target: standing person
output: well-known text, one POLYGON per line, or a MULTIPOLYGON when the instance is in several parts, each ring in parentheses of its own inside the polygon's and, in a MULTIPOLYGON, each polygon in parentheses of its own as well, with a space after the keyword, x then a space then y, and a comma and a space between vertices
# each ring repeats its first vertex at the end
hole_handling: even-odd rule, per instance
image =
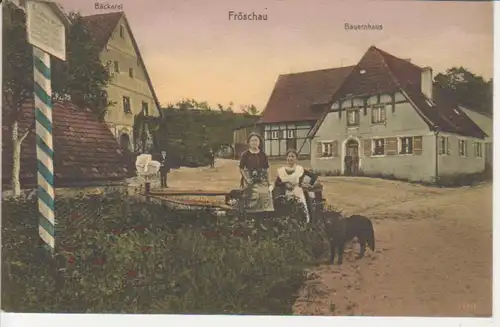
POLYGON ((289 149, 286 154, 287 165, 279 168, 277 172, 278 174, 274 186, 280 190, 280 193, 288 197, 296 197, 303 204, 307 222, 311 222, 311 217, 312 207, 311 198, 307 189, 315 184, 317 176, 313 173, 304 169, 301 165, 297 164, 298 152, 294 149, 289 149), (307 187, 304 182, 305 176, 309 179, 307 187))
POLYGON ((215 155, 212 149, 209 150, 210 167, 213 168, 214 168, 215 164, 215 155))
POLYGON ((244 190, 244 203, 245 211, 250 213, 274 211, 273 201, 271 195, 268 171, 269 165, 267 156, 262 150, 262 139, 258 133, 251 133, 247 139, 248 149, 242 153, 239 166, 241 177, 241 184, 244 190))
POLYGON ((163 150, 162 152, 161 150, 160 165, 161 188, 168 188, 167 181, 167 175, 170 170, 169 160, 168 159, 166 155, 166 151, 163 150))

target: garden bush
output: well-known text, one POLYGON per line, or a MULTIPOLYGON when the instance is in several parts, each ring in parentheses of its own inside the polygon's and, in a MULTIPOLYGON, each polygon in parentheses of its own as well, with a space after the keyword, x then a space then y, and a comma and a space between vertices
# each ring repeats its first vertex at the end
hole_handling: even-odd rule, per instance
POLYGON ((302 224, 293 216, 264 220, 235 217, 218 217, 208 212, 179 212, 161 205, 121 196, 89 196, 76 199, 56 199, 56 254, 52 257, 41 247, 37 229, 37 201, 3 201, 2 209, 2 310, 10 312, 101 313, 224 314, 290 314, 296 292, 305 280, 304 268, 322 255, 322 238, 318 231, 302 224))

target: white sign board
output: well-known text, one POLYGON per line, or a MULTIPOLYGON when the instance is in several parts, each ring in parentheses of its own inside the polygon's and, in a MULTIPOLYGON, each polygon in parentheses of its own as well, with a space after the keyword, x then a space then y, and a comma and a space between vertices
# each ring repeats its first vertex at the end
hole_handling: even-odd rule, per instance
POLYGON ((45 52, 62 60, 66 61, 65 25, 58 16, 48 4, 41 2, 31 1, 27 1, 27 22, 28 42, 37 47, 45 52))

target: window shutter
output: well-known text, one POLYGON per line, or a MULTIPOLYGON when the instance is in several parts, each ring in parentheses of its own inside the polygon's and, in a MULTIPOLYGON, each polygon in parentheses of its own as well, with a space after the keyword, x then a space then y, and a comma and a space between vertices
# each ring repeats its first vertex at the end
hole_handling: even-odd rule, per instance
POLYGON ((398 152, 398 140, 396 137, 386 138, 386 154, 389 155, 396 155, 398 152))
POLYGON ((365 117, 367 115, 368 103, 367 104, 368 100, 366 99, 364 99, 364 102, 363 113, 365 117))
POLYGON ((415 155, 421 155, 423 151, 423 141, 422 136, 417 136, 413 137, 413 151, 415 155))
POLYGON ((383 106, 380 108, 381 112, 380 117, 381 115, 381 121, 386 121, 386 110, 387 106, 383 106))
POLYGON ((396 106, 395 101, 395 94, 392 94, 391 97, 391 103, 392 109, 392 113, 395 113, 396 106))
MULTIPOLYGON (((441 141, 445 140, 441 137, 438 142, 438 153, 440 154, 444 154, 443 142, 441 141)), ((445 141, 446 143, 446 140, 445 141)))
POLYGON ((376 107, 373 107, 372 105, 371 110, 371 121, 373 124, 376 120, 376 111, 377 111, 376 107))
POLYGON ((466 158, 468 155, 468 144, 467 140, 464 140, 464 152, 466 158))
POLYGON ((448 137, 446 137, 446 154, 449 155, 450 155, 451 152, 450 147, 450 142, 448 137))
POLYGON ((316 158, 321 158, 322 156, 322 144, 321 142, 317 142, 316 147, 316 158))
POLYGON ((334 157, 338 157, 338 142, 337 140, 332 142, 332 156, 334 157))
POLYGON ((371 145, 371 139, 364 139, 363 142, 363 150, 364 156, 371 156, 372 152, 371 145))

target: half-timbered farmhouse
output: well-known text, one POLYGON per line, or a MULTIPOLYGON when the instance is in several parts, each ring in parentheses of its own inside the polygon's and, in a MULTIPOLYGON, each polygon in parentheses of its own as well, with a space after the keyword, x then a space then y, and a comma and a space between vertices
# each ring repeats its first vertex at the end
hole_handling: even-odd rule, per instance
POLYGON ((339 88, 333 95, 330 105, 324 111, 309 134, 314 145, 312 149, 311 164, 314 170, 356 174, 360 172, 369 175, 389 175, 398 178, 416 181, 434 181, 439 177, 480 172, 485 169, 484 147, 491 147, 487 135, 451 97, 443 87, 433 81, 432 69, 428 67, 420 67, 406 60, 400 59, 375 47, 370 47, 339 88))
POLYGON ((288 148, 298 149, 300 155, 309 157, 311 150, 308 135, 312 127, 321 116, 325 108, 331 100, 332 96, 354 67, 346 67, 280 75, 277 81, 259 122, 263 129, 265 142, 264 148, 267 155, 271 157, 284 156, 288 148))

